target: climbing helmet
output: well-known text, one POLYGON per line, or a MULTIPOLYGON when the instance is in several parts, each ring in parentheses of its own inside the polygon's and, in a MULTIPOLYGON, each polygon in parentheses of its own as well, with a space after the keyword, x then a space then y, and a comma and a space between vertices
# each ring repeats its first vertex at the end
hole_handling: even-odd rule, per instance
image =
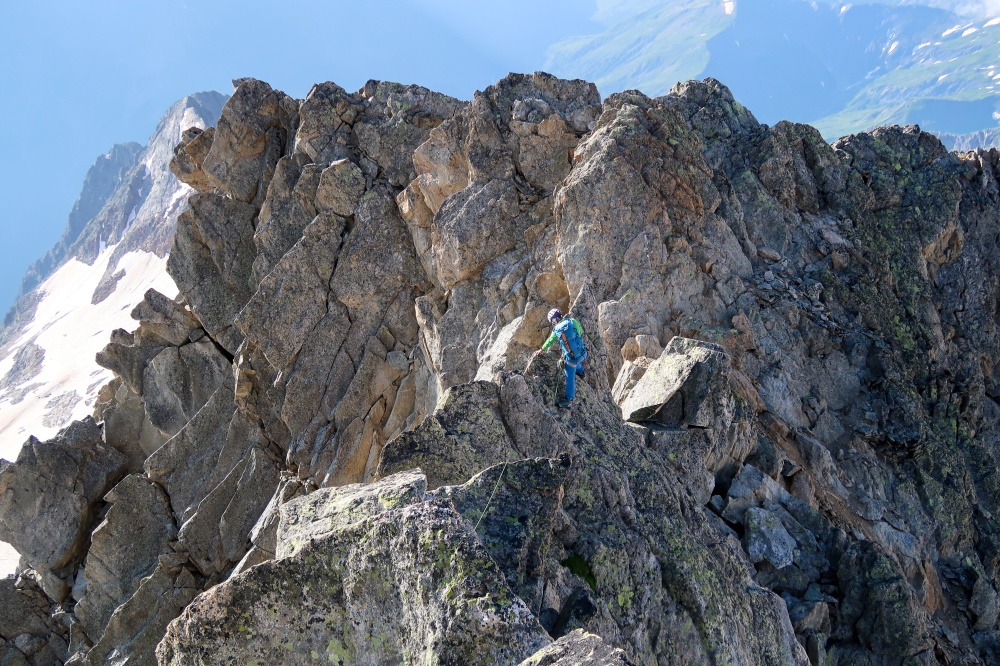
POLYGON ((563 313, 559 309, 555 308, 550 310, 548 314, 548 321, 553 324, 563 318, 563 313))

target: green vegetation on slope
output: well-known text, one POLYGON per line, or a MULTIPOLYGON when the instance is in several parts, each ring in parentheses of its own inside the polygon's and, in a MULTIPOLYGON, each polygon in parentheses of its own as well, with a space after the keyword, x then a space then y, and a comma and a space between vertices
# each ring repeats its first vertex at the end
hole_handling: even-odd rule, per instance
POLYGON ((706 42, 727 27, 733 21, 733 15, 727 15, 721 0, 695 0, 688 3, 672 3, 665 6, 654 6, 634 14, 605 11, 598 16, 609 20, 613 13, 618 20, 605 33, 574 38, 556 44, 550 48, 547 68, 556 73, 593 80, 604 94, 630 88, 640 89, 651 95, 665 94, 675 83, 697 77, 705 68, 710 57, 706 42))

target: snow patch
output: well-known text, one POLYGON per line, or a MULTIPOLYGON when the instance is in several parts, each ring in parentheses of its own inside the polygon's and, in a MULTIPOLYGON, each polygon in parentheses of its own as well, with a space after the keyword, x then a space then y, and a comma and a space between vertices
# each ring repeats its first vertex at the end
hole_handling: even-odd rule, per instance
POLYGON ((949 76, 949 72, 945 74, 940 76, 937 80, 939 82, 949 76))
POLYGON ((185 110, 178 124, 178 131, 175 143, 180 143, 183 132, 192 127, 197 127, 201 129, 205 129, 205 123, 192 106, 188 106, 185 110))
POLYGON ((961 36, 964 37, 968 36, 976 32, 978 32, 978 28, 973 27, 973 28, 966 29, 962 34, 961 36))
POLYGON ((20 555, 8 544, 4 542, 0 542, 0 577, 5 577, 14 574, 20 559, 20 555))
POLYGON ((732 15, 735 10, 736 4, 735 0, 725 0, 723 3, 724 12, 728 15, 732 15))
POLYGON ((946 37, 951 34, 952 34, 962 29, 962 26, 955 26, 951 28, 942 33, 941 37, 946 37))
POLYGON ((189 195, 193 192, 193 188, 183 183, 180 183, 180 187, 176 190, 165 207, 165 216, 175 209, 179 204, 186 202, 189 195))
POLYGON ((1000 17, 996 18, 994 18, 984 24, 983 28, 990 27, 996 25, 1000 25, 1000 17))
POLYGON ((900 44, 900 42, 898 41, 894 41, 890 46, 887 52, 887 55, 892 55, 898 48, 900 44))
POLYGON ((138 207, 133 207, 131 210, 127 220, 125 228, 123 232, 123 236, 131 227, 137 216, 138 207))
MULTIPOLYGON (((129 315, 134 305, 141 301, 146 290, 153 288, 173 299, 178 290, 166 271, 166 259, 147 252, 131 252, 124 255, 111 272, 125 271, 112 295, 95 305, 91 304, 91 297, 108 267, 113 252, 104 252, 91 267, 75 259, 69 261, 39 286, 47 293, 39 304, 33 321, 22 330, 11 351, 32 340, 46 352, 41 371, 30 383, 40 385, 27 392, 16 405, 0 393, 0 458, 15 460, 24 440, 31 434, 43 441, 55 435, 69 420, 56 422, 49 403, 55 398, 75 392, 80 398, 73 408, 64 410, 66 419, 80 419, 93 412, 90 404, 101 386, 112 378, 111 372, 96 365, 95 356, 109 341, 111 331, 117 328, 133 330, 139 325, 129 315), (49 414, 48 424, 42 425, 49 414)), ((9 353, 0 363, 0 377, 5 376, 13 365, 15 353, 9 353)))

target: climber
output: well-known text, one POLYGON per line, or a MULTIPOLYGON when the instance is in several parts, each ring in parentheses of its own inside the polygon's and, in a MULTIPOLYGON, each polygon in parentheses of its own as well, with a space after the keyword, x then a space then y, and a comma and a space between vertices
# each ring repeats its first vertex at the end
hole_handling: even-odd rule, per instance
POLYGON ((539 350, 535 351, 535 356, 542 354, 558 341, 561 349, 566 379, 565 398, 555 403, 559 407, 568 407, 575 395, 575 386, 576 376, 585 377, 585 362, 588 352, 584 343, 583 330, 578 320, 570 316, 566 316, 558 309, 552 309, 548 314, 548 320, 553 327, 553 331, 539 350))

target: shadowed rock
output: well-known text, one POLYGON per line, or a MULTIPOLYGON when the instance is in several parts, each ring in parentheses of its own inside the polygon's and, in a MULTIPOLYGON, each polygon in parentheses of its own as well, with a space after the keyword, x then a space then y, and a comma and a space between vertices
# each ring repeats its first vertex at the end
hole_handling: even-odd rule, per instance
POLYGON ((0 538, 12 544, 32 567, 52 571, 63 567, 80 555, 80 548, 88 537, 94 516, 95 507, 124 471, 126 459, 119 452, 103 444, 100 428, 90 419, 72 424, 53 439, 43 443, 31 438, 23 446, 15 463, 0 462, 0 538))
MULTIPOLYGON (((101 637, 113 612, 134 594, 143 578, 151 574, 157 563, 159 555, 167 552, 169 542, 176 538, 176 530, 167 499, 160 488, 140 475, 130 475, 113 488, 104 499, 112 505, 103 521, 93 532, 90 547, 80 576, 85 580, 85 592, 75 607, 76 615, 87 634, 95 640, 101 637)), ((81 589, 78 579, 75 591, 81 589)))

